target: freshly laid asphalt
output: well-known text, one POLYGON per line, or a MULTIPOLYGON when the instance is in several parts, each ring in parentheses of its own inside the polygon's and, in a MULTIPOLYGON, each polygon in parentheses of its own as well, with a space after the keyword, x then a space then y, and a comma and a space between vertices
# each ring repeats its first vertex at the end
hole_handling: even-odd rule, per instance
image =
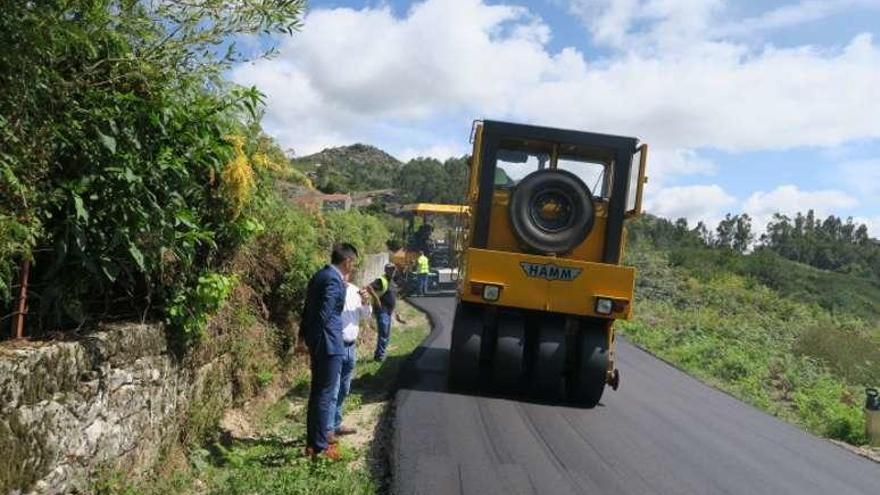
POLYGON ((510 399, 453 394, 446 391, 447 362, 454 298, 428 297, 410 301, 427 312, 435 327, 403 372, 395 416, 393 472, 395 494, 700 494, 819 494, 823 495, 880 494, 880 465, 802 431, 706 385, 624 341, 618 341, 617 357, 622 386, 616 393, 607 389, 600 406, 590 410, 510 399))

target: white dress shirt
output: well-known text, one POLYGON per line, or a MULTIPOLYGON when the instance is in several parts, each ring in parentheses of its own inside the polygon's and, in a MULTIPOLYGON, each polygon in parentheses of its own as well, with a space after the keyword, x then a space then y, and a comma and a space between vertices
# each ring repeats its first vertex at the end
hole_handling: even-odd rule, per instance
POLYGON ((355 341, 358 337, 360 320, 368 318, 372 312, 371 304, 364 305, 357 286, 348 283, 347 286, 344 308, 341 316, 343 329, 343 339, 345 343, 350 343, 355 341))

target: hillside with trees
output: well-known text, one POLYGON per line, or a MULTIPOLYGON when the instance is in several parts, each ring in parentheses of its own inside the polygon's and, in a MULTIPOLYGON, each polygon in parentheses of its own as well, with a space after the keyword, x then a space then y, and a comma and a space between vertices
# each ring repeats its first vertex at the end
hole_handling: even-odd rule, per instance
POLYGON ((753 237, 748 217, 728 215, 711 233, 703 224, 690 230, 685 220, 671 221, 648 215, 630 224, 627 263, 638 268, 636 319, 622 325, 626 337, 683 368, 694 375, 780 417, 801 425, 817 434, 860 445, 865 441, 863 416, 864 388, 880 383, 880 285, 874 273, 879 246, 867 236, 865 227, 833 217, 819 223, 810 212, 796 215, 794 222, 778 215, 755 245, 744 241, 753 237))
POLYGON ((294 169, 310 176, 316 188, 325 193, 352 192, 386 189, 397 189, 400 203, 424 202, 439 203, 460 203, 463 199, 467 174, 467 157, 450 158, 442 162, 436 159, 419 157, 403 163, 377 147, 361 144, 325 149, 318 153, 292 160, 294 169))
POLYGON ((387 153, 375 147, 359 143, 352 145, 325 149, 320 152, 293 160, 294 168, 311 176, 314 184, 321 192, 332 193, 361 191, 394 188, 402 163, 387 153))
POLYGON ((459 158, 450 158, 442 162, 432 158, 416 158, 405 164, 401 170, 400 176, 397 181, 403 202, 409 203, 418 202, 454 204, 463 203, 468 171, 468 156, 459 158))
MULTIPOLYGON (((234 65, 271 54, 271 47, 257 43, 255 56, 245 56, 232 41, 295 33, 301 25, 306 2, 167 0, 155 2, 96 0, 85 2, 0 2, 0 332, 10 337, 16 284, 29 279, 25 338, 3 343, 4 349, 33 349, 78 342, 107 322, 146 322, 155 326, 183 380, 195 377, 198 368, 222 358, 221 384, 206 380, 199 385, 207 397, 218 389, 229 390, 174 411, 173 441, 152 449, 169 480, 167 490, 144 490, 129 477, 161 477, 159 473, 134 473, 106 458, 109 482, 93 493, 361 493, 375 490, 364 448, 352 449, 343 468, 305 458, 289 439, 301 438, 305 407, 292 405, 307 394, 308 358, 296 353, 298 321, 307 282, 337 241, 350 241, 363 253, 385 252, 391 229, 402 231, 402 221, 364 211, 324 212, 293 204, 288 191, 315 188, 327 193, 395 189, 400 202, 460 203, 464 198, 468 158, 416 158, 405 163, 372 146, 357 143, 294 159, 260 125, 265 100, 258 88, 237 87, 224 77, 234 65), (218 427, 225 412, 274 391, 286 397, 282 407, 264 411, 276 424, 299 425, 267 438, 240 437, 236 450, 218 427), (190 473, 209 472, 210 486, 190 473)), ((629 339, 749 402, 820 434, 857 444, 864 441, 861 411, 863 387, 880 382, 880 247, 861 224, 835 217, 820 220, 810 211, 792 218, 777 214, 764 233, 747 215, 728 215, 717 227, 646 217, 631 224, 627 262, 639 268, 636 319, 622 326, 629 339)), ((79 374, 63 376, 61 366, 47 366, 43 382, 25 392, 29 407, 5 412, 0 420, 0 451, 10 457, 0 470, 0 492, 23 493, 54 467, 29 464, 24 452, 63 445, 52 431, 42 436, 31 409, 48 405, 42 395, 93 404, 55 385, 127 388, 130 380, 122 372, 112 384, 79 374)), ((393 360, 365 365, 355 406, 372 405, 369 430, 386 428, 394 409, 383 409, 399 368, 426 333, 416 328, 407 336, 396 326, 393 360)), ((87 352, 91 371, 120 356, 103 356, 96 348, 87 352)), ((65 407, 57 408, 60 421, 75 421, 65 407)), ((9 372, 6 384, 34 377, 9 372)), ((131 366, 150 365, 136 356, 131 366)))

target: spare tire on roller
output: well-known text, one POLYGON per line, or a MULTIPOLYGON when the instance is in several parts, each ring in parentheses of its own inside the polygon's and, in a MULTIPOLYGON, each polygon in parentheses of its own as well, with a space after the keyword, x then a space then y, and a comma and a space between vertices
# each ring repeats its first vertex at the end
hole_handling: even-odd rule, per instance
POLYGON ((509 217, 515 235, 522 244, 531 250, 545 254, 563 254, 571 251, 585 240, 591 231, 595 221, 595 207, 589 187, 578 177, 569 171, 546 169, 534 172, 522 179, 512 191, 509 203, 509 217))

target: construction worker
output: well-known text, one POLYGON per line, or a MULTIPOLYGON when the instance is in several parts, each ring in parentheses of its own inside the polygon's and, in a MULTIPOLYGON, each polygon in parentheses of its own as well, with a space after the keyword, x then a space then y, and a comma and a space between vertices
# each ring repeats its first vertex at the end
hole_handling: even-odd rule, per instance
POLYGON ((426 295, 428 287, 428 279, 430 271, 429 260, 423 251, 419 251, 419 256, 416 262, 416 273, 418 277, 419 286, 418 295, 422 296, 426 295))
POLYGON ((373 301, 374 313, 377 325, 377 342, 374 354, 374 360, 379 362, 384 361, 388 344, 390 340, 392 314, 395 308, 396 302, 396 297, 391 282, 393 278, 396 267, 392 264, 387 264, 383 275, 376 279, 370 284, 366 288, 373 301))

